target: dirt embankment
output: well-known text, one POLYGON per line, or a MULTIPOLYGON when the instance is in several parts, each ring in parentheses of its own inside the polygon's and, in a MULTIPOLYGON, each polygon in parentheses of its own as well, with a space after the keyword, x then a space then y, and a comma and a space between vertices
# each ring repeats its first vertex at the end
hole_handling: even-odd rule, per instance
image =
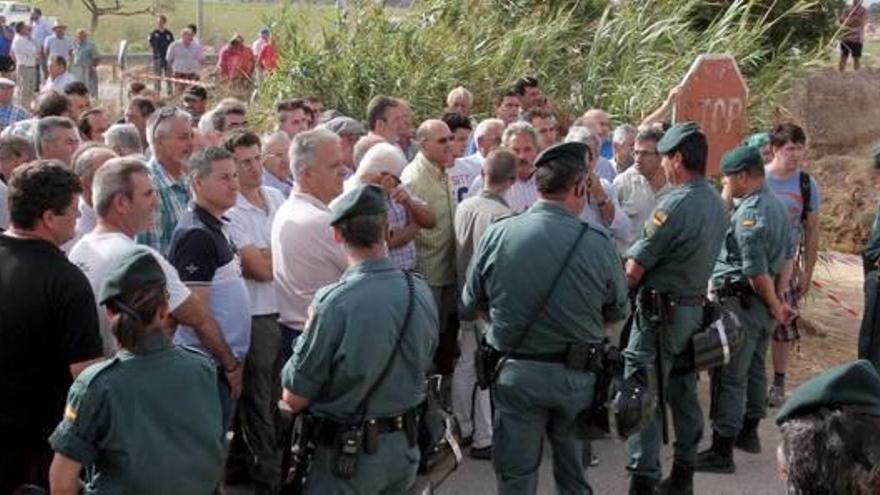
POLYGON ((880 201, 880 196, 868 172, 870 151, 873 143, 880 141, 880 70, 865 70, 840 74, 832 69, 814 72, 794 91, 790 108, 795 119, 799 121, 808 135, 811 157, 806 168, 817 178, 823 193, 823 202, 820 219, 823 249, 854 253, 860 252, 868 235, 880 201))

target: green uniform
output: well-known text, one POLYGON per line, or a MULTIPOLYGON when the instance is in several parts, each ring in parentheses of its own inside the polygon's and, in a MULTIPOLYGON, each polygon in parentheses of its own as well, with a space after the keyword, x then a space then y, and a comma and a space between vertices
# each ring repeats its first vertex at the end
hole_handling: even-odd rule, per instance
MULTIPOLYGON (((667 295, 694 299, 705 294, 714 263, 717 258, 729 222, 727 212, 719 195, 706 179, 700 178, 683 184, 666 195, 657 206, 645 226, 642 238, 635 243, 627 255, 645 269, 640 285, 640 296, 650 288, 667 295)), ((661 351, 666 398, 672 412, 675 435, 675 461, 685 466, 693 465, 702 429, 702 417, 697 395, 695 373, 670 375, 673 362, 687 357, 685 351, 694 333, 701 328, 704 310, 702 306, 681 304, 670 310, 664 336, 665 348, 661 351)), ((645 428, 627 440, 627 449, 630 459, 628 469, 643 477, 657 479, 661 476, 660 452, 662 440, 660 408, 645 428)), ((656 338, 657 324, 649 310, 640 306, 636 316, 629 343, 624 353, 627 376, 639 369, 656 370, 657 342, 656 338)))
MULTIPOLYGON (((487 229, 469 268, 462 298, 465 313, 485 312, 489 315, 488 341, 496 349, 521 355, 563 353, 570 344, 603 342, 603 322, 620 320, 626 317, 628 306, 624 275, 614 245, 606 235, 582 223, 579 218, 559 204, 541 200, 521 215, 498 221, 487 229), (547 293, 567 254, 584 228, 585 232, 556 287, 520 346, 514 349, 524 327, 547 293)), ((495 412, 494 455, 499 494, 536 493, 543 438, 547 435, 554 452, 554 474, 558 492, 569 494, 591 493, 582 464, 583 442, 576 437, 574 426, 577 414, 591 405, 595 380, 593 373, 568 369, 563 364, 525 359, 510 359, 503 366, 494 385, 495 412)))
POLYGON ((880 317, 878 313, 880 306, 878 299, 878 286, 880 286, 880 268, 877 267, 880 260, 880 212, 877 213, 872 230, 863 253, 865 304, 858 342, 858 358, 869 360, 880 371, 880 317))
POLYGON ((79 375, 71 387, 63 419, 49 439, 55 451, 88 467, 84 493, 111 494, 211 494, 220 482, 223 464, 224 440, 216 368, 207 356, 196 350, 174 346, 166 336, 154 335, 137 354, 123 350, 110 360, 90 366, 79 375))
POLYGON ((723 437, 735 437, 743 425, 744 411, 746 419, 759 420, 765 416, 765 406, 767 389, 765 363, 769 339, 775 323, 764 301, 752 291, 748 290, 750 277, 767 274, 773 281, 793 254, 790 239, 791 228, 786 208, 765 184, 758 189, 739 201, 732 216, 730 225, 713 273, 713 287, 717 290, 727 282, 745 288, 747 293, 739 297, 728 294, 719 294, 720 302, 737 315, 742 325, 743 340, 740 348, 729 363, 720 370, 720 386, 715 399, 717 405, 714 420, 714 430, 723 437), (747 405, 746 400, 747 386, 749 391, 747 405))
MULTIPOLYGON (((309 411, 313 416, 343 424, 357 424, 361 419, 357 406, 377 380, 392 352, 403 323, 408 302, 408 290, 405 277, 387 257, 363 262, 348 269, 339 281, 318 291, 313 301, 304 333, 297 339, 293 355, 285 366, 282 374, 283 388, 310 401, 309 411)), ((431 365, 438 338, 438 322, 437 311, 429 287, 420 276, 414 275, 415 288, 412 315, 398 355, 385 378, 366 403, 366 419, 396 417, 421 403, 424 397, 424 379, 431 365)), ((307 478, 306 493, 323 494, 355 493, 374 494, 407 493, 413 489, 419 462, 419 448, 409 446, 404 431, 379 434, 379 449, 373 454, 358 453, 356 473, 350 481, 336 477, 333 471, 336 453, 334 448, 321 445, 317 447, 307 478)))

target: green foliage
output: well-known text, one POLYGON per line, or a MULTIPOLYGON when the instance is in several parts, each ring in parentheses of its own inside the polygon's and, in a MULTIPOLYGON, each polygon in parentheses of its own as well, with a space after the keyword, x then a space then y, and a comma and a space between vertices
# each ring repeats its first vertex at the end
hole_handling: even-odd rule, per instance
POLYGON ((803 18, 822 2, 815 0, 790 0, 785 11, 767 10, 763 0, 733 0, 697 30, 693 13, 714 4, 705 0, 561 1, 531 2, 527 0, 420 0, 412 10, 383 10, 373 2, 354 3, 347 14, 325 28, 317 40, 305 35, 307 11, 286 11, 279 20, 281 69, 261 87, 259 101, 264 109, 278 98, 308 95, 322 96, 327 108, 334 107, 362 119, 368 100, 377 93, 406 97, 421 118, 441 112, 448 90, 462 84, 475 94, 479 115, 492 114, 492 93, 526 75, 537 75, 546 93, 561 107, 576 114, 591 106, 606 108, 621 120, 635 121, 655 108, 701 53, 732 53, 750 84, 752 124, 767 122, 781 97, 803 70, 826 56, 829 38, 814 38, 810 44, 785 36, 768 44, 769 35, 782 24, 803 18))

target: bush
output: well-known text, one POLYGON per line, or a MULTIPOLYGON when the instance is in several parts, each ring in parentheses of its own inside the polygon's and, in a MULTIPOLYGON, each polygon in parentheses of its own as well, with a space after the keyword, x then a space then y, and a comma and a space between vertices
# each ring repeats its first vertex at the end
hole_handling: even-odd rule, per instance
POLYGON ((302 10, 286 11, 276 28, 282 56, 280 70, 261 87, 259 102, 266 109, 278 98, 318 94, 327 106, 362 119, 368 100, 377 93, 407 97, 420 119, 441 112, 449 89, 463 84, 475 94, 479 116, 490 116, 493 92, 527 74, 538 77, 546 93, 562 108, 578 113, 591 106, 606 108, 620 120, 637 121, 661 102, 670 88, 678 83, 699 53, 733 53, 750 84, 752 125, 767 123, 784 93, 804 69, 824 59, 830 38, 795 42, 791 34, 768 44, 770 32, 815 10, 819 1, 789 0, 785 11, 767 10, 763 0, 733 0, 697 30, 693 13, 717 4, 701 0, 583 1, 579 2, 498 0, 494 3, 476 0, 425 0, 410 10, 383 9, 374 2, 353 3, 347 14, 325 28, 321 36, 310 38, 302 21, 310 16, 302 10))

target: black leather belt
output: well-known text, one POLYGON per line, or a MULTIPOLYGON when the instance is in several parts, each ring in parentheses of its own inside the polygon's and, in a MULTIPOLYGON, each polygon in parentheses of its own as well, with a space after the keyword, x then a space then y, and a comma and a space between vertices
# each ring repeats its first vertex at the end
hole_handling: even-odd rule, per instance
MULTIPOLYGON (((378 434, 392 433, 405 430, 408 421, 418 421, 415 407, 400 415, 389 417, 367 419, 364 423, 363 428, 376 428, 378 434)), ((315 428, 315 437, 318 444, 324 446, 334 446, 337 442, 338 434, 351 426, 324 418, 317 418, 315 428)))
POLYGON ((707 305, 707 298, 703 295, 695 295, 691 296, 683 295, 669 295, 667 296, 670 306, 694 306, 701 307, 707 305))
POLYGON ((515 353, 511 353, 508 358, 512 359, 534 361, 550 363, 564 363, 566 360, 566 352, 560 353, 541 353, 537 354, 515 353))
POLYGON ((602 371, 604 365, 602 345, 596 344, 571 344, 566 351, 554 353, 511 353, 507 356, 511 359, 551 363, 559 363, 564 365, 568 368, 578 371, 591 372, 597 373, 602 371))

